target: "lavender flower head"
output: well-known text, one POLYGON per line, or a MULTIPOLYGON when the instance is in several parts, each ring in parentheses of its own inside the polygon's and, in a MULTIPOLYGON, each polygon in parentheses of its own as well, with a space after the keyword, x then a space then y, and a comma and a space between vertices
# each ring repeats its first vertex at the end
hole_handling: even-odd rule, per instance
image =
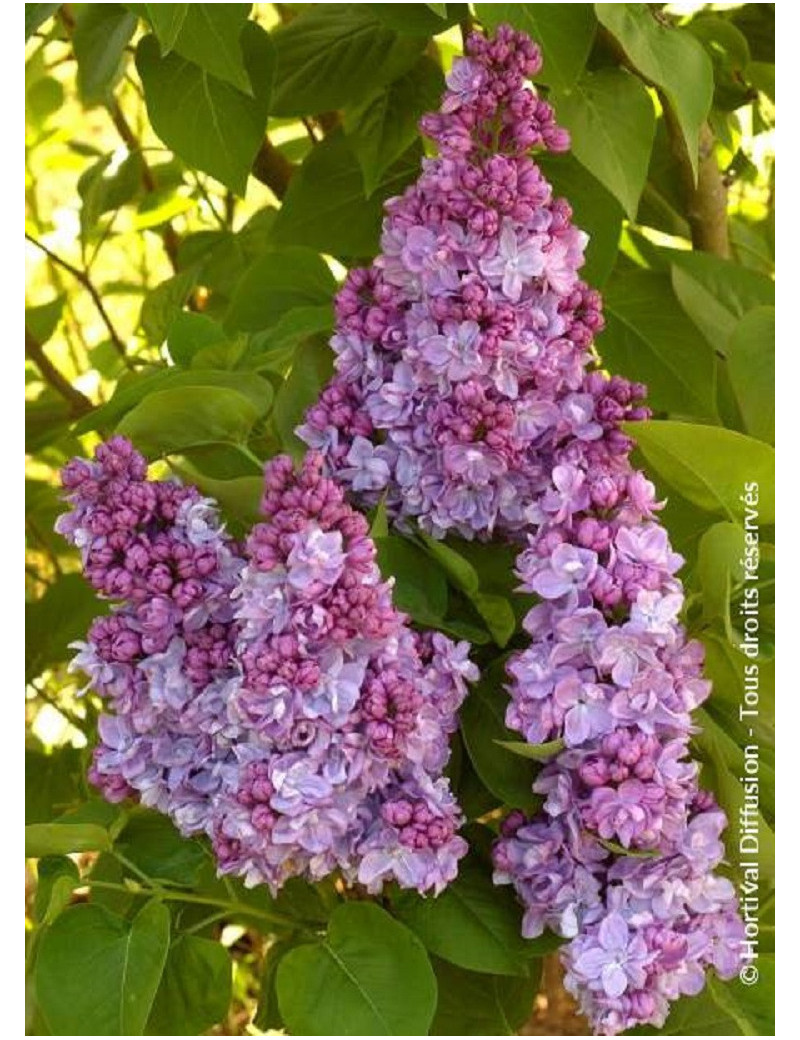
POLYGON ((322 475, 322 458, 310 454, 298 475, 286 456, 267 465, 262 509, 266 518, 239 547, 223 532, 212 503, 194 489, 147 479, 145 460, 121 437, 98 447, 93 461, 74 460, 62 475, 71 510, 59 522, 59 530, 81 549, 86 575, 101 595, 114 601, 113 613, 96 621, 74 661, 106 703, 90 778, 111 801, 132 797, 169 815, 184 834, 208 834, 222 872, 240 874, 248 884, 266 883, 275 891, 289 877, 300 875, 317 880, 337 869, 376 893, 388 879, 421 891, 440 890, 454 875, 467 844, 456 833, 463 818, 442 774, 457 709, 475 672, 464 644, 456 645, 440 634, 416 634, 391 604, 391 584, 381 580, 365 520, 344 503, 342 491, 322 475))
POLYGON ((541 66, 539 50, 525 35, 502 26, 493 41, 474 34, 468 41, 467 56, 454 62, 440 113, 424 116, 420 127, 439 145, 439 158, 424 160, 419 180, 386 206, 380 255, 369 269, 352 269, 336 300, 337 328, 331 344, 336 354, 336 374, 297 432, 310 446, 323 452, 329 469, 353 492, 355 502, 369 507, 384 495, 389 513, 401 523, 413 520, 436 536, 455 529, 467 538, 519 532, 536 520, 535 503, 547 483, 551 446, 569 432, 593 430, 592 399, 583 392, 583 372, 594 332, 602 326, 598 297, 577 278, 588 236, 572 225, 569 204, 557 198, 528 153, 533 146, 561 152, 568 144, 567 132, 556 126, 550 106, 525 83, 541 66))
POLYGON ((533 744, 556 741, 562 748, 541 771, 534 786, 545 806, 533 821, 512 813, 495 850, 496 882, 513 884, 524 906, 523 933, 533 937, 549 926, 571 940, 563 952, 570 984, 597 1030, 613 1033, 637 1023, 662 1022, 670 1000, 701 988, 706 964, 726 977, 732 972, 729 947, 739 929, 726 884, 712 873, 722 853, 698 855, 689 838, 723 827, 720 811, 701 812, 696 765, 690 757, 691 712, 709 695, 700 645, 687 640, 679 621, 684 592, 676 574, 682 564, 657 516, 660 507, 649 479, 630 465, 631 440, 621 423, 648 418, 645 387, 602 372, 591 346, 602 324, 600 296, 578 279, 587 237, 572 224, 569 204, 557 198, 529 153, 535 148, 564 151, 569 139, 527 81, 541 68, 539 49, 526 36, 503 25, 492 40, 474 34, 451 70, 440 111, 422 118, 421 128, 439 146, 438 158, 424 160, 418 181, 386 206, 380 254, 369 269, 351 271, 337 299, 336 373, 297 431, 363 507, 382 499, 400 528, 416 525, 436 536, 499 537, 517 543, 519 588, 540 600, 522 623, 530 644, 510 655, 507 725, 533 744), (641 904, 630 896, 629 863, 642 891, 641 904), (670 914, 654 916, 670 893, 676 896, 670 914), (692 893, 717 893, 706 904, 692 893))

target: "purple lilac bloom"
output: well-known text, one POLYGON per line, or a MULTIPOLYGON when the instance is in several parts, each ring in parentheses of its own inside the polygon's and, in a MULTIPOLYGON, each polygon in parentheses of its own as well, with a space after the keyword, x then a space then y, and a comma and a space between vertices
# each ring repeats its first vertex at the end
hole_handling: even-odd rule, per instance
POLYGON ((654 486, 630 464, 631 441, 621 423, 648 418, 644 386, 602 372, 591 347, 603 324, 600 296, 578 279, 587 240, 530 155, 531 149, 564 150, 569 139, 528 82, 542 66, 537 46, 505 25, 490 40, 475 34, 451 70, 440 111, 422 118, 422 131, 438 144, 439 157, 424 160, 418 181, 386 206, 380 254, 369 269, 352 270, 337 298, 336 373, 298 432, 363 507, 381 500, 400 527, 416 525, 438 537, 504 538, 520 544, 516 567, 522 590, 540 599, 522 623, 531 642, 510 656, 507 724, 534 745, 554 741, 563 746, 537 777, 536 790, 545 798, 543 811, 531 821, 511 816, 495 849, 496 881, 513 884, 525 908, 523 931, 533 937, 549 926, 571 940, 564 953, 570 985, 598 1031, 615 1033, 636 1023, 662 1023, 670 1000, 702 988, 706 964, 729 977, 738 925, 724 881, 711 873, 721 857, 721 813, 698 812, 697 766, 687 754, 692 712, 709 694, 700 644, 688 641, 679 620, 684 594, 676 574, 682 563, 660 523, 654 486), (628 862, 639 887, 635 899, 621 881, 628 862))
POLYGON ((292 875, 318 880, 335 870, 377 892, 388 880, 423 891, 438 891, 454 878, 467 845, 457 832, 463 818, 442 772, 449 756, 448 740, 468 681, 477 677, 465 643, 455 644, 439 633, 417 634, 391 603, 391 585, 381 579, 365 519, 345 503, 342 490, 322 475, 322 457, 310 452, 299 474, 285 455, 266 466, 262 522, 253 528, 243 549, 223 533, 214 505, 189 486, 147 480, 145 460, 120 436, 97 448, 93 461, 74 460, 62 474, 71 511, 59 520, 59 530, 81 549, 86 575, 101 595, 115 602, 111 615, 95 620, 74 661, 106 703, 90 776, 110 801, 133 798, 170 816, 182 833, 208 835, 221 872, 241 875, 249 885, 265 883, 275 892, 292 875))
MULTIPOLYGON (((526 37, 503 26, 492 41, 472 35, 466 57, 455 60, 440 113, 424 117, 421 129, 439 145, 439 158, 425 159, 419 180, 387 205, 380 254, 370 268, 351 271, 337 297, 336 374, 307 414, 298 434, 312 447, 323 452, 329 471, 344 483, 358 505, 373 506, 384 495, 388 512, 399 522, 413 520, 437 536, 453 529, 469 538, 521 532, 536 519, 535 505, 548 483, 547 459, 578 423, 583 434, 601 433, 591 395, 581 391, 593 335, 602 325, 599 297, 578 280, 587 236, 573 225, 568 204, 557 198, 528 152, 533 146, 561 152, 567 146, 567 134, 555 125, 551 108, 525 84, 541 65, 539 49, 526 37)), ((579 508, 587 492, 566 487, 567 507, 579 508)))

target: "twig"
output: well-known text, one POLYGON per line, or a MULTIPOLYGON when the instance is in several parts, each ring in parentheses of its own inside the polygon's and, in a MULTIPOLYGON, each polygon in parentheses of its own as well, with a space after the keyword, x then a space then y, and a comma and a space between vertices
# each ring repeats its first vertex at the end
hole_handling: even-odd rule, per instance
POLYGON ((465 16, 459 23, 459 27, 462 43, 462 49, 466 50, 467 41, 474 28, 474 23, 471 14, 468 12, 465 16))
POLYGON ((302 117, 301 120, 313 145, 317 143, 317 138, 314 132, 313 126, 310 120, 306 117, 302 117))
MULTIPOLYGON (((142 166, 142 182, 148 194, 154 192, 157 186, 153 173, 146 161, 140 143, 126 119, 117 100, 113 98, 108 105, 109 114, 120 136, 130 152, 140 154, 142 166)), ((179 239, 171 224, 168 220, 164 225, 161 234, 165 251, 174 270, 178 270, 178 257, 179 239)))
POLYGON ((89 736, 89 729, 87 725, 87 720, 75 714, 69 709, 64 707, 47 691, 33 682, 29 684, 34 690, 37 696, 59 713, 71 726, 81 732, 85 735, 89 736))
POLYGON ((296 168, 269 140, 265 138, 253 163, 252 172, 255 177, 272 190, 279 200, 283 198, 296 168))
MULTIPOLYGON (((203 199, 206 203, 212 215, 217 223, 223 231, 227 231, 229 227, 226 216, 221 215, 217 210, 209 193, 200 175, 195 171, 191 171, 197 188, 203 199)), ((227 199, 233 195, 229 191, 226 196, 226 213, 227 211, 227 199)))
POLYGON ((88 293, 107 329, 113 345, 128 367, 132 367, 123 342, 116 330, 97 290, 86 273, 73 265, 51 250, 41 242, 26 232, 25 238, 44 253, 52 262, 58 265, 74 277, 88 293))
POLYGON ((680 168, 685 208, 694 248, 725 258, 730 258, 727 210, 727 188, 714 153, 714 136, 707 122, 702 125, 699 138, 698 174, 696 184, 694 174, 682 132, 666 99, 661 96, 666 127, 669 135, 671 148, 680 168))
POLYGON ((44 381, 70 404, 70 413, 76 418, 83 415, 92 410, 94 406, 91 400, 69 382, 65 376, 59 371, 46 355, 42 346, 26 327, 25 332, 25 352, 27 357, 35 363, 44 381))
POLYGON ((167 888, 156 884, 150 878, 148 886, 136 883, 128 885, 96 880, 90 876, 82 879, 80 887, 86 886, 105 890, 122 892, 131 895, 150 895, 165 901, 175 901, 218 908, 231 915, 259 918, 279 927, 292 927, 296 929, 302 927, 301 923, 285 915, 238 902, 230 902, 167 888))
POLYGON ((726 258, 730 256, 727 219, 727 189, 714 154, 714 136, 708 123, 704 123, 700 132, 698 154, 698 176, 695 184, 693 165, 679 124, 668 100, 661 88, 633 65, 621 45, 605 27, 598 26, 598 38, 620 64, 657 92, 663 111, 671 149, 679 168, 686 215, 689 224, 693 247, 726 258))
POLYGON ((236 207, 236 197, 233 191, 227 190, 224 198, 225 214, 225 222, 228 230, 232 230, 234 222, 236 207))

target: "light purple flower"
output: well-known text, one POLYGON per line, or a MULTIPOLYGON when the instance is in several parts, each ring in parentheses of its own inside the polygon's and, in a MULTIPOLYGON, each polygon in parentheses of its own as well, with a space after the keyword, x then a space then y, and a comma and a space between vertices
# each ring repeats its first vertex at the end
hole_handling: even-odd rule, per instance
POLYGON ((543 272, 545 265, 545 260, 542 249, 544 239, 540 236, 533 236, 526 240, 520 240, 510 221, 505 221, 501 230, 496 253, 492 258, 480 260, 480 269, 493 285, 500 285, 505 296, 513 302, 519 301, 525 283, 543 272))

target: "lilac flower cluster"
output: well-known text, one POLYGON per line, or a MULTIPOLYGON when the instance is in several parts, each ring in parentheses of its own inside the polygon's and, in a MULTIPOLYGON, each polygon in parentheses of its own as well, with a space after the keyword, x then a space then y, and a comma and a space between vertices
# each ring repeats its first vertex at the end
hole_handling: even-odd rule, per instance
POLYGON ((678 620, 684 597, 676 574, 682 563, 659 522, 653 485, 630 465, 631 442, 621 423, 648 418, 644 386, 601 372, 591 342, 602 326, 600 297, 577 277, 587 239, 527 153, 536 146, 559 152, 569 144, 548 106, 525 84, 540 68, 539 50, 526 36, 502 26, 491 41, 475 34, 449 74, 441 110, 422 119, 422 130, 439 144, 439 157, 425 160, 419 180, 387 205, 380 254, 369 270, 352 270, 337 299, 336 373, 298 431, 362 506, 382 499, 401 528, 415 524, 437 536, 502 537, 524 544, 516 563, 522 589, 541 600, 522 622, 531 644, 510 658, 508 725, 534 744, 555 741, 560 748, 535 781, 545 807, 533 821, 512 813, 495 848, 496 882, 513 884, 525 908, 524 935, 535 936, 548 926, 571 940, 563 952, 568 984, 598 1032, 614 1033, 640 1023, 663 1024, 671 999, 700 990, 708 964, 725 978, 735 973, 742 929, 731 884, 712 873, 723 857, 724 816, 697 786, 697 764, 689 756, 692 711, 708 695, 699 643, 688 642, 678 620))
POLYGON ((90 778, 111 801, 132 797, 169 815, 184 834, 208 834, 221 870, 276 889, 291 875, 319 879, 337 869, 376 893, 388 879, 422 891, 441 888, 454 877, 467 844, 456 834, 462 815, 442 774, 458 708, 475 673, 464 644, 456 645, 440 634, 416 634, 391 604, 391 584, 381 580, 365 519, 344 503, 342 491, 321 473, 322 458, 309 454, 299 475, 285 456, 267 465, 262 509, 266 518, 240 547, 223 532, 213 503, 188 486, 147 480, 145 460, 121 437, 99 446, 93 461, 75 460, 64 469, 63 482, 71 507, 57 527, 81 551, 86 575, 100 596, 115 601, 111 614, 95 621, 74 662, 106 703, 90 778))
POLYGON ((710 965, 721 978, 732 978, 740 969, 743 932, 734 886, 728 879, 712 873, 725 853, 719 836, 728 822, 706 794, 698 792, 690 806, 685 828, 670 853, 653 858, 614 855, 567 816, 526 820, 521 813, 512 813, 503 824, 502 835, 494 850, 496 884, 512 883, 525 907, 523 934, 536 937, 547 927, 570 940, 562 949, 566 987, 576 998, 598 1034, 613 1035, 641 1024, 664 1026, 671 1000, 700 993, 705 984, 705 971, 710 965))
POLYGON ((297 432, 310 446, 323 452, 330 469, 366 507, 384 496, 389 513, 400 522, 413 520, 437 536, 453 529, 468 537, 521 531, 537 520, 535 504, 548 482, 547 461, 553 442, 568 436, 593 437, 595 399, 583 384, 591 339, 602 324, 599 296, 577 278, 587 237, 572 224, 569 204, 557 198, 527 152, 536 144, 558 152, 568 147, 568 135, 554 123, 551 107, 526 88, 525 79, 540 69, 539 49, 525 36, 502 27, 492 42, 476 35, 469 40, 469 56, 454 63, 441 113, 424 117, 421 128, 440 145, 440 157, 425 160, 420 178, 402 196, 387 202, 380 254, 370 269, 352 269, 336 300, 336 374, 297 432))

